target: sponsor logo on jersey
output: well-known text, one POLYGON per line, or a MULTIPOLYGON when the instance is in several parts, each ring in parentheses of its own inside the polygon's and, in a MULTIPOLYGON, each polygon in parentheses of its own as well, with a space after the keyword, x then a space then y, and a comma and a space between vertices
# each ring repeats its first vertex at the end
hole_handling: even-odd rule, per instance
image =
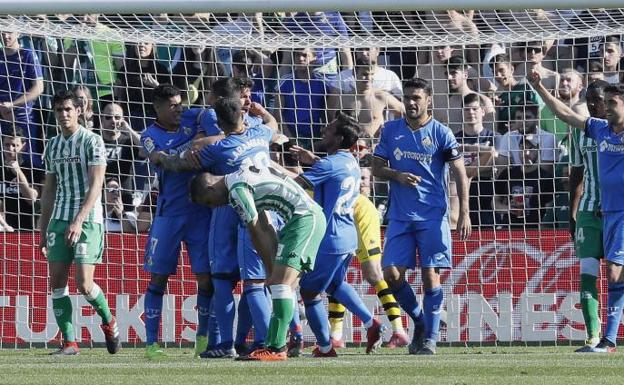
POLYGON ((432 155, 430 154, 407 151, 403 151, 396 147, 393 153, 397 161, 401 161, 403 159, 407 159, 414 160, 426 163, 432 163, 432 155))
POLYGON ((605 140, 604 140, 600 143, 599 147, 599 151, 602 152, 609 152, 624 153, 624 144, 614 144, 610 143, 605 140))

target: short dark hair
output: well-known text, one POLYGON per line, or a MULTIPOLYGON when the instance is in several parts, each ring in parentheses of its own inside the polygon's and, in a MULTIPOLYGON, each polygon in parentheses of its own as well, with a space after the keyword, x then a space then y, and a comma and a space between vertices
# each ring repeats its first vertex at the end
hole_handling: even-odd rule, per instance
POLYGON ((23 142, 26 138, 22 129, 22 128, 13 124, 9 129, 5 129, 2 133, 1 136, 4 138, 9 138, 7 139, 15 138, 20 138, 23 142))
POLYGON ((63 89, 56 92, 53 97, 51 102, 53 109, 57 104, 62 104, 66 101, 70 100, 75 108, 81 107, 81 103, 74 90, 63 89))
POLYGON ((624 97, 624 84, 620 83, 616 84, 609 84, 611 85, 605 87, 604 89, 604 93, 607 94, 614 94, 621 97, 624 97))
POLYGON ((501 64, 505 63, 511 65, 513 65, 511 61, 511 59, 509 55, 505 53, 500 53, 502 54, 495 55, 490 62, 490 68, 494 69, 495 64, 501 64))
POLYGON ((236 86, 236 90, 237 90, 241 92, 245 89, 247 88, 252 89, 255 82, 251 79, 246 77, 237 77, 235 78, 234 78, 236 86))
POLYGON ((603 72, 604 68, 602 60, 598 59, 593 59, 589 60, 588 68, 588 72, 592 73, 595 72, 603 72))
POLYGON ((605 93, 605 88, 609 87, 611 84, 604 80, 596 80, 588 85, 586 90, 586 94, 592 92, 593 92, 597 93, 601 95, 605 93))
POLYGON ((526 112, 532 112, 535 117, 538 118, 540 117, 540 106, 537 104, 533 103, 529 103, 523 106, 519 106, 519 110, 523 110, 523 114, 526 114, 526 112))
POLYGON ((407 80, 403 82, 403 90, 409 89, 410 88, 417 89, 421 89, 429 96, 431 96, 432 92, 431 84, 426 80, 421 78, 413 78, 407 80))
POLYGON ((153 104, 159 104, 169 100, 171 97, 181 96, 181 92, 179 88, 171 84, 166 83, 159 85, 153 89, 153 104))
POLYGON ((236 94, 240 91, 239 85, 235 78, 229 77, 225 77, 217 80, 212 84, 212 91, 213 95, 217 98, 237 98, 240 96, 236 94))
POLYGON ((467 66, 463 58, 459 56, 451 56, 447 61, 447 72, 456 71, 465 71, 467 66))
POLYGON ((245 68, 245 70, 248 66, 252 66, 255 62, 260 61, 258 56, 259 55, 252 51, 242 50, 237 50, 232 56, 232 65, 238 67, 245 68))
POLYGON ((618 35, 608 35, 610 36, 606 36, 604 40, 604 44, 610 43, 619 45, 621 42, 621 37, 618 35))
POLYGON ((463 104, 464 106, 468 104, 474 103, 478 103, 481 107, 483 105, 481 97, 476 93, 472 92, 463 97, 463 104))
POLYGON ((336 126, 336 134, 342 136, 343 139, 340 145, 340 149, 351 149, 358 139, 361 131, 359 124, 356 120, 347 114, 342 112, 343 111, 338 111, 335 116, 336 126))
POLYGON ((242 106, 239 98, 218 98, 213 105, 214 110, 217 116, 218 124, 224 131, 228 131, 238 125, 240 119, 242 115, 242 106))

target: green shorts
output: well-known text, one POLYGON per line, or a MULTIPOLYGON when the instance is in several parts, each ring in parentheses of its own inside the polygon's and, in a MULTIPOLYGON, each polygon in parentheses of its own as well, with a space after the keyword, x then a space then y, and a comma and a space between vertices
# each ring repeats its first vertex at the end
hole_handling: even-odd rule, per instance
POLYGON ((595 258, 601 258, 604 256, 603 245, 603 231, 602 220, 595 212, 579 211, 577 215, 575 234, 575 245, 576 255, 580 258, 586 258, 590 257, 595 258))
POLYGON ((312 215, 294 216, 284 227, 280 232, 275 263, 290 267, 300 272, 310 272, 314 267, 317 252, 326 230, 326 220, 322 211, 316 209, 312 215))
POLYGON ((49 262, 60 262, 82 264, 96 264, 101 262, 102 258, 104 238, 103 229, 103 225, 99 223, 88 222, 84 222, 82 226, 82 232, 78 241, 74 246, 68 246, 64 239, 66 230, 70 223, 69 221, 55 220, 50 221, 47 231, 47 258, 49 262))

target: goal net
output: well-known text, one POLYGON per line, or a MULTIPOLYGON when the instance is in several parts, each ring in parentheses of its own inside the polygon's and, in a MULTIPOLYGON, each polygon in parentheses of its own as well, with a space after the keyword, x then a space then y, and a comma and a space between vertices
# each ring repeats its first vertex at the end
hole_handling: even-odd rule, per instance
MULTIPOLYGON (((143 296, 150 278, 143 270, 143 253, 158 194, 158 182, 136 139, 155 119, 150 93, 156 85, 169 82, 181 88, 187 108, 207 108, 213 81, 226 75, 253 79, 250 98, 271 114, 290 142, 271 147, 275 159, 293 166, 288 147, 294 143, 317 151, 323 127, 341 109, 359 121, 364 134, 354 149, 365 171, 385 121, 400 118, 404 111, 401 82, 419 76, 432 84, 432 116, 450 127, 462 147, 470 182, 470 212, 474 234, 465 242, 453 235, 453 269, 441 273, 446 300, 440 341, 452 343, 529 343, 568 344, 586 339, 579 299, 579 265, 569 231, 570 204, 568 175, 584 163, 575 152, 569 128, 555 117, 525 80, 527 72, 537 69, 549 91, 576 107, 584 108, 586 89, 591 83, 620 83, 624 8, 602 9, 401 11, 155 14, 1 15, 2 47, 0 54, 0 122, 3 152, 0 185, 0 348, 57 343, 59 336, 52 309, 46 260, 39 251, 38 224, 43 177, 42 149, 58 131, 50 100, 56 91, 74 87, 84 101, 81 124, 101 134, 106 144, 108 161, 104 200, 106 240, 103 262, 96 270, 96 277, 116 315, 123 342, 132 346, 144 343, 143 296)), ((184 249, 177 272, 170 280, 164 306, 162 340, 176 347, 194 342, 196 284, 184 249)), ((85 344, 104 342, 98 318, 69 279, 78 341, 85 344)), ((366 282, 354 258, 347 277, 378 317, 387 321, 373 288, 366 282)), ((369 195, 383 217, 387 209, 388 186, 384 181, 365 179, 369 195)), ((361 323, 349 315, 345 322, 345 341, 358 343, 365 339, 361 323)), ((599 205, 590 198, 596 186, 586 180, 582 209, 597 215, 599 205)), ((458 203, 454 183, 449 183, 451 225, 457 221, 458 203)), ((420 272, 407 275, 418 296, 422 296, 420 272)), ((601 304, 606 303, 606 283, 600 278, 601 304)), ((314 340, 306 327, 306 340, 314 340)), ((584 168, 595 171, 591 162, 584 168)))

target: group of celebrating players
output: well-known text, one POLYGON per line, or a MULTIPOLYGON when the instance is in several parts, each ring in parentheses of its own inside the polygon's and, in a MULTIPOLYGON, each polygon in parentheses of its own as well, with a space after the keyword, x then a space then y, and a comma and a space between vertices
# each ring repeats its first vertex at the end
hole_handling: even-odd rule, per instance
MULTIPOLYGON (((345 277, 352 256, 356 253, 368 281, 374 287, 392 326, 391 347, 408 346, 409 354, 435 354, 444 296, 440 280, 440 269, 452 268, 447 182, 449 167, 456 182, 460 206, 457 228, 460 240, 468 238, 472 230, 468 210, 468 185, 462 152, 451 130, 430 116, 431 84, 419 78, 403 82, 404 117, 385 123, 370 166, 375 177, 389 181, 389 212, 383 254, 381 250, 379 216, 373 204, 360 192, 361 166, 351 151, 360 136, 359 123, 340 111, 326 126, 319 146, 327 156, 320 157, 305 148, 293 146, 290 151, 304 168, 286 168, 270 159, 270 144, 283 142, 275 121, 261 105, 250 102, 246 80, 224 77, 213 84, 209 109, 183 108, 179 89, 166 83, 155 87, 152 98, 157 121, 141 134, 142 147, 157 170, 159 190, 156 212, 145 248, 145 270, 152 275, 144 297, 144 317, 147 339, 146 356, 149 360, 167 357, 157 340, 168 277, 176 271, 183 241, 197 282, 197 321, 195 352, 198 357, 262 361, 282 361, 301 354, 303 342, 297 291, 301 295, 307 320, 316 339, 313 357, 337 357, 335 348, 340 346, 340 320, 335 317, 346 308, 360 319, 367 332, 367 354, 381 345, 385 327, 374 317, 345 277), (423 300, 421 305, 406 278, 406 270, 418 267, 422 270, 423 300), (399 305, 414 323, 411 343, 401 322, 399 305), (234 335, 235 305, 233 290, 240 280, 243 288, 238 307, 238 324, 234 335), (329 315, 321 296, 331 296, 329 315), (253 327, 253 345, 244 344, 253 327)), ((81 104, 70 90, 55 94, 52 107, 62 132, 50 141, 45 151, 46 180, 42 200, 41 249, 48 258, 54 313, 64 340, 56 354, 71 355, 79 353, 71 320, 72 308, 67 284, 70 264, 75 262, 77 287, 101 317, 108 352, 115 354, 120 348, 119 331, 101 288, 93 281, 94 265, 101 261, 103 246, 102 216, 100 198, 106 163, 103 140, 77 123, 81 104)), ((624 300, 624 216, 622 175, 624 156, 624 86, 614 86, 606 90, 607 120, 582 118, 545 91, 536 72, 530 75, 531 83, 558 117, 598 142, 605 239, 603 252, 607 259, 609 287, 606 335, 599 342, 593 334, 588 341, 590 351, 613 351, 624 300)))

